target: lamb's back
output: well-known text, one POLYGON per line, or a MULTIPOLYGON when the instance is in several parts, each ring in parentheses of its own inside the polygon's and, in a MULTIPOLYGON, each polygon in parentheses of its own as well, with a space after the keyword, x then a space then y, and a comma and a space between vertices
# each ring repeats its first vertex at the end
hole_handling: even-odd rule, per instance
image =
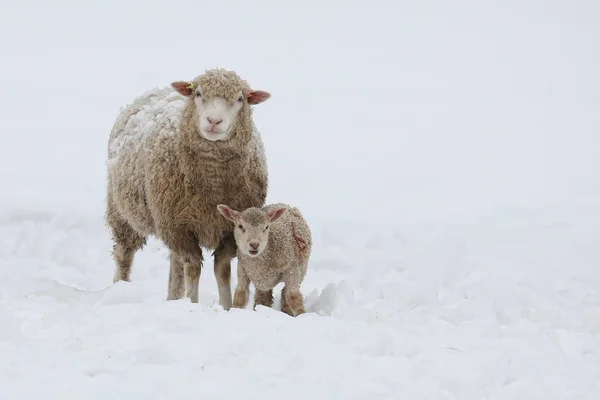
POLYGON ((291 261, 300 265, 305 265, 310 254, 312 246, 312 240, 310 228, 302 214, 298 208, 282 203, 276 203, 265 206, 264 210, 268 212, 280 207, 286 207, 288 210, 278 220, 271 224, 269 238, 269 249, 273 259, 280 265, 291 261))
POLYGON ((287 243, 291 244, 296 242, 294 239, 294 232, 296 232, 302 239, 307 240, 311 239, 311 231, 304 217, 298 208, 284 203, 276 203, 267 205, 262 209, 269 212, 281 207, 286 207, 287 211, 275 223, 271 224, 271 235, 273 235, 273 240, 279 243, 287 243))

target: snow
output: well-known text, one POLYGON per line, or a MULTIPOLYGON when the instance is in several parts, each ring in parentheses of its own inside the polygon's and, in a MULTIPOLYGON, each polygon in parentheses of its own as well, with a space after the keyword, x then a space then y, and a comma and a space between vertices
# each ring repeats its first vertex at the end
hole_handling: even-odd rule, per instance
POLYGON ((2 218, 3 243, 0 254, 2 274, 0 399, 25 398, 41 395, 50 398, 102 398, 114 393, 131 398, 162 398, 168 394, 232 399, 240 391, 247 398, 366 398, 505 398, 594 398, 598 393, 600 366, 600 303, 597 240, 586 239, 599 232, 597 223, 591 233, 589 224, 503 228, 454 226, 436 230, 413 226, 389 228, 358 224, 315 222, 315 255, 304 286, 308 313, 295 319, 268 308, 224 311, 220 308, 211 262, 207 261, 200 285, 200 302, 196 306, 185 300, 166 302, 167 251, 155 240, 137 257, 131 283, 110 284, 110 241, 98 217, 54 214, 12 214, 2 218))
POLYGON ((121 113, 116 118, 115 126, 111 132, 112 138, 108 145, 109 168, 117 163, 112 159, 118 159, 119 154, 124 151, 137 152, 146 140, 158 131, 160 135, 172 135, 181 118, 181 113, 185 104, 182 96, 177 93, 170 87, 163 87, 150 90, 132 100, 128 107, 123 107, 121 113))
POLYGON ((0 399, 105 399, 109 396, 132 399, 160 399, 176 397, 270 399, 596 399, 600 397, 600 156, 599 130, 600 4, 593 2, 382 2, 336 1, 293 5, 272 1, 227 3, 108 1, 92 5, 60 1, 5 2, 0 18, 2 61, 0 115, 4 130, 0 154, 0 380, 0 399), (103 221, 108 135, 120 108, 141 94, 217 66, 236 69, 254 88, 269 91, 273 98, 255 108, 255 121, 264 141, 271 177, 268 202, 285 201, 301 208, 314 234, 313 254, 303 287, 308 313, 294 319, 278 311, 279 290, 275 307, 225 311, 220 308, 211 257, 207 256, 200 283, 199 303, 165 301, 168 271, 167 249, 155 239, 136 255, 131 283, 112 284, 111 240, 103 221))

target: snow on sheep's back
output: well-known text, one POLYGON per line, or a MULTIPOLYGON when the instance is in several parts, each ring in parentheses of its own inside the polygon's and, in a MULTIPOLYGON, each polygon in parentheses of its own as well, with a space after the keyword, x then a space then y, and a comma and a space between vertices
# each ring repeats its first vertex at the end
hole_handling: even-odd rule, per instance
POLYGON ((600 274, 600 214, 598 78, 600 6, 593 2, 475 3, 469 6, 449 2, 337 1, 293 5, 276 1, 215 3, 142 1, 84 4, 61 1, 6 2, 0 15, 2 61, 0 115, 4 130, 0 154, 0 288, 0 398, 103 398, 118 393, 132 399, 185 397, 271 399, 279 398, 559 399, 600 397, 600 274), (209 256, 201 278, 199 303, 165 302, 168 266, 166 249, 154 239, 136 256, 131 283, 112 284, 111 240, 103 222, 107 136, 120 107, 148 89, 191 77, 216 66, 234 69, 256 89, 269 90, 273 98, 255 108, 255 120, 265 143, 271 175, 269 202, 285 201, 300 207, 314 230, 314 252, 303 288, 309 313, 295 320, 268 309, 221 311, 209 256))

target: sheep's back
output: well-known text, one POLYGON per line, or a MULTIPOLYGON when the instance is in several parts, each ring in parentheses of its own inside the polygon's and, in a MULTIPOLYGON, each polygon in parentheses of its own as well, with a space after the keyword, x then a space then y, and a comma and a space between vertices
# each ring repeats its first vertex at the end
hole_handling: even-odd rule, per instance
POLYGON ((151 90, 138 97, 131 103, 121 109, 110 134, 108 149, 108 156, 109 162, 116 157, 138 153, 148 140, 161 133, 173 133, 177 132, 181 118, 182 111, 185 105, 185 100, 170 87, 151 90))
POLYGON ((108 146, 108 183, 111 194, 110 198, 114 201, 113 205, 128 222, 139 232, 145 235, 153 233, 153 222, 146 203, 145 185, 148 168, 154 161, 148 158, 148 154, 155 155, 157 147, 164 154, 172 153, 179 138, 179 125, 185 101, 172 89, 168 87, 149 91, 138 97, 130 104, 122 108, 111 131, 108 146))

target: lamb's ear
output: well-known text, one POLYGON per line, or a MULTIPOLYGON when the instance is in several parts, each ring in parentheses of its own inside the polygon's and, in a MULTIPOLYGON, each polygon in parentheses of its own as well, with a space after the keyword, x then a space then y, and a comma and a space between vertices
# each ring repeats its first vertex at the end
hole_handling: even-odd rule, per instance
POLYGON ((279 219, 287 210, 287 208, 286 207, 282 207, 273 210, 267 213, 268 216, 270 220, 270 222, 273 222, 279 219))
POLYGON ((193 92, 194 86, 193 82, 183 81, 175 81, 177 82, 172 82, 171 85, 178 93, 184 96, 189 97, 193 92))
POLYGON ((218 211, 227 219, 233 222, 237 222, 240 212, 237 211, 232 209, 225 205, 221 204, 220 203, 217 207, 218 211))
POLYGON ((249 90, 246 95, 248 103, 252 105, 255 105, 263 102, 270 98, 271 96, 269 92, 258 90, 249 90))

